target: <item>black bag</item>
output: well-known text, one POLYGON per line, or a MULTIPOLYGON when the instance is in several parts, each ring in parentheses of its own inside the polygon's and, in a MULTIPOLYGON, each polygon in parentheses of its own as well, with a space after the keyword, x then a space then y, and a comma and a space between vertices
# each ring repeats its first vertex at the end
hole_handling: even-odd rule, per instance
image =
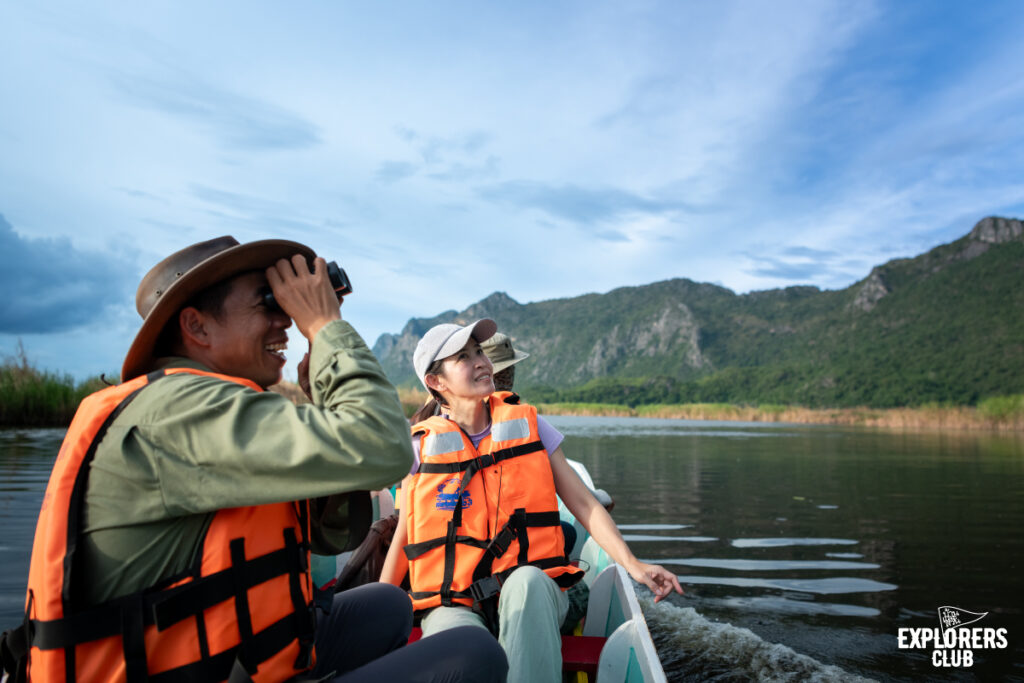
POLYGON ((379 580, 387 553, 394 535, 398 520, 398 512, 372 523, 366 537, 350 558, 338 577, 335 586, 335 593, 379 580))
POLYGON ((18 627, 4 632, 0 637, 0 673, 5 673, 9 676, 8 683, 24 683, 27 679, 28 647, 29 639, 28 635, 29 623, 24 623, 18 627))

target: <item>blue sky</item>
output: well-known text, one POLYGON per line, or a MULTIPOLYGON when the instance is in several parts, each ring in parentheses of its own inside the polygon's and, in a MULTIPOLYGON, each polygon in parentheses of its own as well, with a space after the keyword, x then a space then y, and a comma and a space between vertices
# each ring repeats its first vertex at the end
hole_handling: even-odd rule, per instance
MULTIPOLYGON (((138 325, 133 290, 146 270, 165 255, 195 241, 230 233, 242 241, 278 237, 302 241, 346 268, 356 289, 342 310, 371 345, 382 332, 398 332, 408 319, 462 308, 498 290, 524 303, 680 277, 721 284, 739 293, 802 283, 840 289, 866 276, 873 265, 956 239, 986 215, 1023 216, 1024 201, 1024 2, 590 2, 274 3, 248 2, 2 3, 0 19, 0 355, 11 355, 19 339, 36 365, 77 376, 116 372, 138 325)), ((305 350, 292 332, 292 363, 305 350)))

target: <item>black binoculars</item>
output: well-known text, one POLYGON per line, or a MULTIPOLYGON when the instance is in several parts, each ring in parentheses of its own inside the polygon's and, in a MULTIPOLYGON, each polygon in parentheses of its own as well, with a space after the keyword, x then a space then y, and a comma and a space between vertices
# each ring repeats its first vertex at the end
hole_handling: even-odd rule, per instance
MULTIPOLYGON (((352 292, 350 280, 344 270, 338 265, 336 261, 327 262, 327 273, 332 286, 339 300, 344 296, 352 292)), ((268 309, 280 311, 281 309, 274 296, 272 290, 268 287, 264 295, 264 304, 268 309)), ((309 272, 314 272, 311 264, 309 272)))

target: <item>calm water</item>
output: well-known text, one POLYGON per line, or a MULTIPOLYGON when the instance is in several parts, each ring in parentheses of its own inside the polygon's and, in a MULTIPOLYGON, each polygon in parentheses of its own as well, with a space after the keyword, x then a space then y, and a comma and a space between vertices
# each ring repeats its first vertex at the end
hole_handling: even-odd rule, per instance
MULTIPOLYGON (((688 594, 654 606, 644 599, 650 628, 670 680, 829 680, 862 677, 884 680, 1024 680, 1024 581, 1021 577, 1024 549, 1024 438, 989 435, 905 434, 836 428, 630 419, 554 417, 550 420, 566 434, 565 453, 585 463, 597 484, 615 496, 615 519, 638 557, 663 564, 678 573, 688 594), (948 605, 987 615, 972 626, 1006 629, 1007 649, 974 649, 971 668, 935 668, 932 648, 898 649, 898 628, 938 628, 937 608, 948 605)), ((63 435, 57 430, 0 431, 0 627, 19 620, 32 535, 46 477, 63 435)))

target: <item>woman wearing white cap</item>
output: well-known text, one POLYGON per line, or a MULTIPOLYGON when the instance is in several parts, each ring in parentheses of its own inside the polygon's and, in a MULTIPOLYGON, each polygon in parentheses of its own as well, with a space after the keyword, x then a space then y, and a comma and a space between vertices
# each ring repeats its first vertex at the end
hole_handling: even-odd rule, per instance
POLYGON ((563 590, 577 582, 583 573, 567 559, 557 511, 556 493, 607 553, 636 580, 651 588, 657 602, 673 591, 682 593, 676 576, 662 567, 641 562, 630 551, 604 507, 593 496, 568 463, 560 447, 561 435, 511 392, 494 392, 493 366, 479 345, 497 332, 495 322, 485 318, 464 327, 447 323, 430 329, 416 347, 413 360, 417 376, 441 406, 441 413, 413 426, 413 443, 421 465, 404 481, 399 521, 380 580, 399 585, 408 572, 413 606, 420 616, 424 636, 461 625, 485 626, 495 632, 509 659, 509 681, 561 681, 560 627, 568 606, 563 590))

